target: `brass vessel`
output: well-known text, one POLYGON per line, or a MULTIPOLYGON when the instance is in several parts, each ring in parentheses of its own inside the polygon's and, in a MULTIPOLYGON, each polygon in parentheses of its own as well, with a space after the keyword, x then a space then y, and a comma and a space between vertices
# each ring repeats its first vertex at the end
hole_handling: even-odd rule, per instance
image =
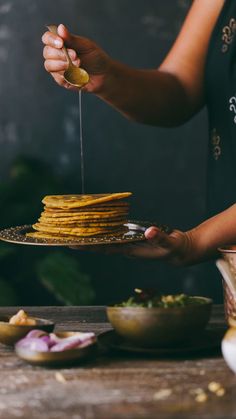
POLYGON ((166 308, 160 307, 156 308, 140 307, 123 307, 111 306, 107 307, 107 315, 110 322, 118 335, 133 344, 136 344, 142 347, 166 347, 186 341, 199 333, 204 329, 208 322, 211 314, 212 300, 204 297, 195 297, 203 302, 200 304, 193 304, 180 307, 170 307, 166 308))
POLYGON ((53 331, 54 327, 54 323, 52 321, 34 317, 30 317, 36 321, 36 325, 13 325, 9 323, 10 316, 0 316, 0 342, 6 345, 14 345, 18 341, 27 335, 28 332, 34 329, 39 329, 49 333, 53 331))
POLYGON ((223 281, 224 299, 224 303, 226 320, 229 322, 229 319, 236 319, 236 245, 228 245, 218 249, 223 257, 223 261, 221 260, 217 261, 217 266, 220 271, 222 275, 223 281))

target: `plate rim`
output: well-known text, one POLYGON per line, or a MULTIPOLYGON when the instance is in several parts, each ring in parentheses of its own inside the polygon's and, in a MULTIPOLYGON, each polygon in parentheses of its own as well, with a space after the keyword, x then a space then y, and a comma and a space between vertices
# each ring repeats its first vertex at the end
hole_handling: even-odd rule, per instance
POLYGON ((0 231, 0 240, 6 242, 14 244, 30 245, 37 246, 62 246, 66 247, 77 246, 96 246, 117 244, 134 243, 146 240, 143 232, 138 232, 130 229, 129 231, 133 233, 133 237, 126 235, 130 232, 125 233, 120 236, 113 236, 109 238, 106 235, 102 237, 98 236, 92 236, 84 238, 80 238, 77 240, 70 240, 44 239, 28 238, 21 232, 25 230, 32 230, 32 224, 23 225, 12 227, 7 228, 0 231), (24 239, 21 238, 24 237, 24 239))
POLYGON ((98 350, 98 341, 97 340, 84 347, 80 348, 71 349, 63 351, 57 352, 41 352, 25 350, 19 348, 15 348, 15 352, 18 357, 22 360, 32 365, 35 365, 45 367, 65 365, 65 367, 67 363, 69 365, 71 364, 88 360, 89 358, 96 357, 98 350), (47 359, 37 359, 37 355, 41 354, 42 358, 45 355, 47 359))
POLYGON ((220 338, 220 334, 222 334, 222 339, 226 329, 220 328, 209 328, 205 329, 204 333, 215 335, 215 342, 203 345, 199 345, 199 347, 184 347, 180 348, 162 347, 151 348, 139 347, 131 344, 126 346, 124 338, 122 344, 122 337, 118 336, 114 329, 109 330, 102 333, 98 335, 98 343, 102 346, 110 350, 118 351, 120 352, 140 355, 144 355, 165 356, 165 357, 189 355, 193 356, 199 353, 220 350, 220 346, 221 342, 220 338), (106 342, 111 335, 115 336, 121 340, 121 344, 112 343, 106 342), (216 337, 217 331, 219 334, 219 342, 216 341, 216 337))

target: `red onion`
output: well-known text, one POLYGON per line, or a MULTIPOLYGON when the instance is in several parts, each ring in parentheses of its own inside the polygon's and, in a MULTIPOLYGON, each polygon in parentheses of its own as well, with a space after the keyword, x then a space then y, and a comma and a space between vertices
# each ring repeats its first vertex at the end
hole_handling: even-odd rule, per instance
POLYGON ((86 343, 92 343, 92 338, 94 338, 94 333, 77 333, 74 335, 70 336, 67 338, 60 338, 56 344, 51 347, 50 351, 53 352, 63 351, 65 350, 78 348, 86 343))
POLYGON ((35 329, 34 329, 29 332, 28 333, 25 337, 26 338, 40 338, 44 336, 48 336, 47 332, 44 332, 43 330, 35 329))
POLYGON ((17 348, 31 351, 44 352, 48 352, 49 350, 48 346, 46 342, 42 340, 42 338, 25 337, 25 338, 17 342, 16 347, 17 348))
POLYGON ((58 352, 66 350, 73 349, 77 348, 80 344, 81 343, 80 338, 76 337, 78 338, 72 339, 64 339, 59 343, 58 343, 51 347, 50 351, 53 352, 58 352))
POLYGON ((54 352, 58 352, 71 349, 81 348, 93 343, 95 337, 94 333, 75 333, 75 334, 65 338, 58 337, 56 334, 52 333, 48 334, 40 330, 35 329, 29 332, 24 339, 20 340, 16 345, 17 348, 33 351, 42 352, 47 352, 49 351, 54 352))
POLYGON ((50 337, 48 333, 38 329, 32 329, 25 337, 25 339, 32 338, 39 338, 43 341, 49 346, 50 342, 50 337))

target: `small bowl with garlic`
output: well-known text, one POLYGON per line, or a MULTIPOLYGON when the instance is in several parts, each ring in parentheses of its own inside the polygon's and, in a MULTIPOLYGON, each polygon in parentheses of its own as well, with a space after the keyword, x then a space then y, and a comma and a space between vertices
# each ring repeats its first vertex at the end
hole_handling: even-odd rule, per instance
POLYGON ((8 316, 0 316, 0 343, 11 346, 24 337, 33 329, 39 329, 49 333, 53 331, 54 327, 54 323, 49 320, 29 316, 25 311, 21 309, 14 315, 10 317, 8 316))

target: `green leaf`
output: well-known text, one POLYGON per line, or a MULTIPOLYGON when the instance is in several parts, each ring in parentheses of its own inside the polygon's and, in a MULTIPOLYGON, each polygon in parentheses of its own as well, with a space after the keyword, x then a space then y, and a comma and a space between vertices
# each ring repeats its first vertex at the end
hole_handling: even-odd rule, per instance
POLYGON ((92 303, 95 295, 91 283, 89 275, 81 272, 78 261, 73 257, 60 252, 52 253, 39 262, 37 270, 40 280, 48 290, 54 294, 58 300, 68 305, 88 305, 92 303))

